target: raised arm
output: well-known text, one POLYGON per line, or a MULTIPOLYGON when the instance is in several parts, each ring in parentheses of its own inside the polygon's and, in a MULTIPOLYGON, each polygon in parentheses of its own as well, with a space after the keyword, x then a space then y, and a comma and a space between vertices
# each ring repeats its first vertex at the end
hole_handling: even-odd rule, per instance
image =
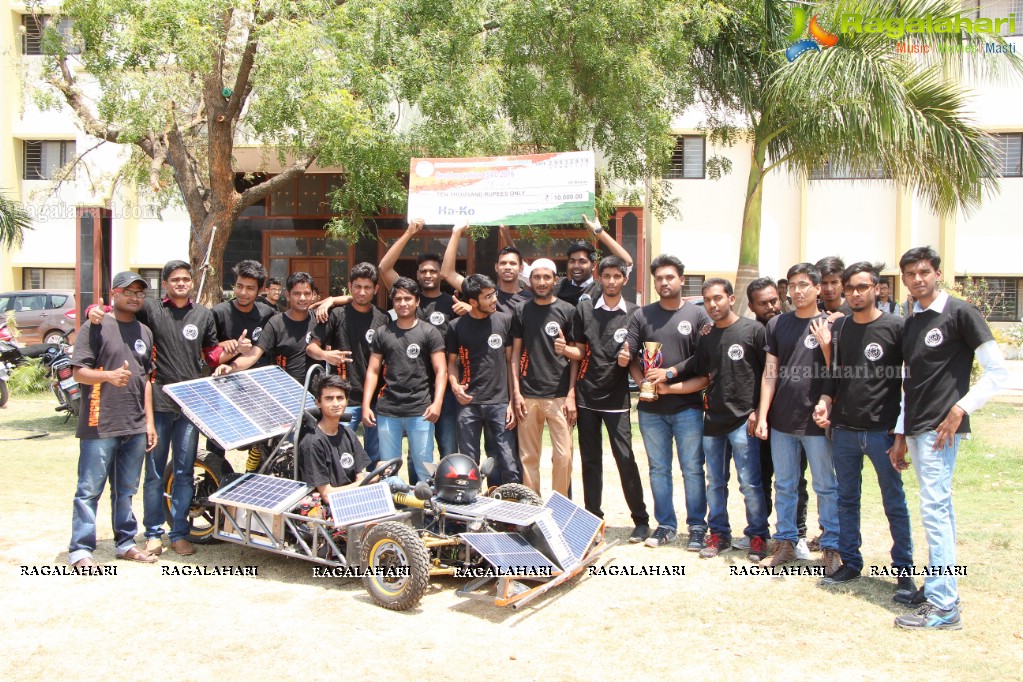
POLYGON ((593 220, 588 219, 585 214, 582 215, 583 221, 587 228, 597 237, 598 241, 609 253, 622 259, 630 269, 633 265, 633 260, 630 254, 605 230, 601 227, 598 214, 595 212, 593 220))
POLYGON ((450 239, 444 254, 441 266, 441 274, 445 281, 457 292, 461 292, 462 288, 462 284, 465 278, 457 272, 456 267, 458 247, 462 236, 465 230, 468 226, 467 222, 461 221, 454 225, 450 239))
POLYGON ((386 289, 390 289, 399 276, 394 267, 405 248, 411 239, 423 229, 425 222, 423 218, 415 218, 409 224, 404 234, 400 236, 384 255, 380 261, 378 269, 380 278, 386 289))

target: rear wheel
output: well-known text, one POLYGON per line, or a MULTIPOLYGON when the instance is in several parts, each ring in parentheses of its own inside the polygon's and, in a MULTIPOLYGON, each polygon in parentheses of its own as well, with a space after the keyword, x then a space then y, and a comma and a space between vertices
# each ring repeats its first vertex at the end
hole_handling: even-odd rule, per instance
POLYGON ((55 329, 47 332, 43 335, 43 343, 50 344, 59 344, 63 341, 66 341, 67 337, 66 333, 55 329))
POLYGON ((429 583, 429 553, 418 534, 411 527, 399 522, 389 521, 377 525, 367 533, 362 545, 360 563, 363 574, 363 585, 377 604, 390 610, 405 611, 418 604, 429 583))
MULTIPOLYGON (((225 458, 219 455, 200 450, 197 454, 193 469, 194 494, 188 511, 189 531, 186 539, 191 543, 206 544, 214 542, 213 533, 215 529, 215 505, 207 499, 222 486, 225 478, 233 473, 232 468, 225 458)), ((163 487, 165 494, 165 508, 168 525, 173 526, 170 505, 174 479, 173 462, 168 462, 163 479, 163 487)))
POLYGON ((527 486, 520 484, 510 483, 501 485, 492 491, 489 496, 493 498, 512 502, 516 502, 534 506, 542 506, 543 502, 541 497, 537 493, 527 486))

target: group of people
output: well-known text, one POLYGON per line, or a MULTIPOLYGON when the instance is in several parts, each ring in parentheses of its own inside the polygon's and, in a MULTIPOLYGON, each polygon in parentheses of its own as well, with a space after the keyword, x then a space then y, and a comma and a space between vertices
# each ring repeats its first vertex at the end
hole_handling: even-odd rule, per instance
POLYGON ((874 465, 891 534, 895 601, 920 608, 895 620, 904 628, 960 628, 951 481, 961 437, 969 433, 969 415, 992 397, 1007 373, 997 345, 978 309, 939 290, 941 258, 927 246, 904 253, 898 266, 913 303, 905 312, 882 295, 881 265, 830 258, 791 266, 785 277, 787 293, 768 277, 755 280, 746 289, 752 319, 737 315, 732 282, 716 277, 703 282, 701 303, 684 298, 685 266, 672 254, 655 257, 648 268, 658 300, 641 307, 622 296, 634 265, 630 256, 599 224, 583 216, 592 239, 569 246, 567 276, 558 282, 557 266, 545 257, 526 264, 513 244, 500 250, 494 276, 457 273, 454 260, 467 225, 455 225, 445 254, 419 254, 415 279, 399 276, 394 267, 423 224, 414 219, 377 265, 361 262, 350 269, 348 293, 315 302, 313 277, 296 271, 284 283, 285 310, 276 310, 263 265, 245 260, 234 266, 234 298, 209 310, 191 300, 191 266, 171 260, 161 272, 166 298, 145 298, 146 282, 130 271, 113 277, 111 310, 95 307, 79 333, 72 362, 85 394, 78 429, 81 449, 69 562, 82 568, 94 565, 96 505, 107 476, 111 482, 117 557, 150 564, 164 548, 162 472, 170 455, 175 476, 170 505, 170 548, 190 555, 187 514, 199 433, 161 389, 171 383, 273 363, 302 383, 310 362, 326 363, 328 376, 312 388, 322 417, 315 432, 300 443, 299 476, 324 494, 359 482, 368 468, 401 452, 403 437, 408 439, 410 483, 428 478, 435 453, 495 458, 488 484, 521 483, 541 493, 542 436, 546 427, 552 448, 550 489, 571 496, 573 430, 577 430, 585 508, 603 518, 603 434, 606 430, 634 527, 628 541, 657 548, 673 542, 681 528, 674 506, 672 459, 677 455, 684 485, 686 549, 709 559, 737 547, 772 570, 821 551, 825 586, 846 583, 861 575, 860 499, 863 457, 874 465), (912 463, 919 481, 928 560, 924 586, 916 587, 910 520, 901 474, 912 463), (655 529, 651 525, 632 439, 630 377, 641 387, 637 421, 648 460, 655 529), (733 535, 726 503, 732 462, 744 502, 746 527, 733 535), (136 546, 131 501, 143 469, 145 548, 136 546), (807 467, 817 501, 820 535, 806 541, 807 467), (381 282, 391 301, 389 314, 373 305, 381 282), (986 370, 979 382, 969 385, 974 356, 986 370), (340 421, 347 409, 362 438, 340 421), (777 519, 773 539, 767 525, 773 508, 777 519), (457 296, 441 291, 445 280, 457 296))

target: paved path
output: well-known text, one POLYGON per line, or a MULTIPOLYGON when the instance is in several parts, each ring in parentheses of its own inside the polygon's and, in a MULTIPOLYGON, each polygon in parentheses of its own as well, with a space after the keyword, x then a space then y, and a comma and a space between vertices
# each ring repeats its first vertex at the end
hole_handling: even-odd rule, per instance
POLYGON ((1000 392, 998 396, 1012 399, 1014 402, 1018 400, 1023 401, 1023 360, 1011 360, 1006 363, 1009 369, 1009 380, 1000 392))

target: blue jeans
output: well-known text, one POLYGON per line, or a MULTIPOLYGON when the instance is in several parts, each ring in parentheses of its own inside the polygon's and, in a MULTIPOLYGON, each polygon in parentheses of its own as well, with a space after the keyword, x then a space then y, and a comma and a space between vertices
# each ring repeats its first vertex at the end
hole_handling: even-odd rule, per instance
POLYGON ((460 404, 449 389, 444 396, 440 416, 435 425, 435 436, 438 450, 441 458, 449 454, 458 452, 459 439, 458 432, 458 415, 460 404))
POLYGON ((744 497, 747 525, 743 533, 749 537, 764 537, 768 536, 767 514, 761 479, 758 439, 747 434, 747 426, 745 422, 726 436, 703 436, 702 445, 706 460, 707 496, 709 511, 709 527, 712 532, 732 537, 727 508, 727 497, 729 473, 729 466, 726 454, 726 443, 731 445, 731 456, 735 463, 740 490, 744 497))
MULTIPOLYGON (((932 450, 937 438, 936 431, 929 431, 918 435, 906 437, 908 449, 919 483, 921 516, 928 545, 928 567, 948 567, 947 572, 954 573, 952 567, 956 565, 956 529, 952 501, 952 478, 961 436, 955 436, 953 444, 936 452, 932 450)), ((952 609, 958 596, 957 580, 954 575, 926 576, 924 583, 924 592, 929 602, 945 610, 952 609)))
POLYGON ((883 505, 893 542, 891 550, 892 567, 912 567, 912 543, 910 521, 901 475, 891 464, 887 452, 895 439, 886 430, 870 431, 858 431, 836 428, 833 435, 833 452, 837 483, 839 526, 839 552, 844 564, 857 571, 863 569, 863 560, 860 550, 862 542, 860 531, 862 471, 864 454, 869 458, 875 470, 881 492, 883 505))
POLYGON ((377 427, 366 427, 362 422, 362 409, 361 404, 353 406, 350 402, 346 410, 352 417, 349 426, 353 431, 361 429, 363 437, 363 445, 369 459, 371 470, 380 460, 379 447, 377 427))
POLYGON ((164 533, 163 524, 166 518, 164 502, 163 474, 166 467, 169 450, 173 452, 174 483, 171 495, 171 542, 184 538, 188 533, 190 526, 188 515, 194 493, 194 478, 193 467, 198 446, 199 430, 182 413, 156 412, 154 418, 158 439, 156 447, 147 454, 145 461, 145 475, 143 489, 143 524, 146 538, 159 538, 164 533))
POLYGON ((410 417, 393 417, 377 415, 377 427, 381 459, 386 460, 401 456, 402 436, 407 434, 409 441, 409 478, 411 483, 414 475, 416 481, 427 481, 431 477, 425 465, 433 460, 434 424, 420 416, 410 417))
POLYGON ((134 546, 138 525, 132 510, 132 496, 137 492, 147 445, 147 438, 145 433, 128 436, 97 439, 81 439, 78 467, 78 482, 73 504, 72 535, 69 547, 69 564, 91 556, 96 547, 96 518, 98 503, 108 477, 110 481, 111 495, 112 524, 117 554, 122 554, 134 546))
POLYGON ((654 515, 658 525, 677 530, 678 525, 673 502, 672 460, 672 440, 674 439, 684 480, 687 525, 690 533, 706 533, 707 502, 704 472, 704 456, 702 448, 703 411, 699 409, 687 409, 675 414, 658 414, 638 411, 640 430, 649 459, 651 488, 654 500, 654 515))
POLYGON ((819 525, 824 529, 820 541, 821 548, 838 550, 839 527, 836 478, 830 441, 824 436, 802 436, 784 433, 772 428, 770 433, 772 456, 775 471, 776 513, 776 528, 775 539, 798 542, 797 521, 798 486, 800 474, 800 443, 805 451, 812 477, 812 486, 818 498, 819 525))
POLYGON ((480 462, 480 437, 486 428, 489 435, 486 451, 488 456, 495 457, 496 467, 488 478, 488 484, 493 485, 520 482, 522 478, 518 463, 514 455, 510 433, 505 427, 507 404, 477 404, 459 405, 457 418, 458 432, 458 451, 471 457, 478 463, 480 462))

